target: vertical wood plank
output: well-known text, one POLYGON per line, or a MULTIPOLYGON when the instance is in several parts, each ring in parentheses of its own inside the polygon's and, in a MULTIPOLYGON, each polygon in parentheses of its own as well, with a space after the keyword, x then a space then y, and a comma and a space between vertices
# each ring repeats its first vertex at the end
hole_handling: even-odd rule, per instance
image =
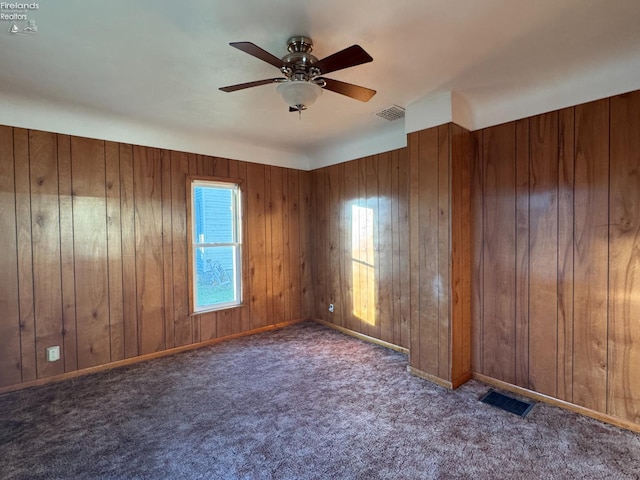
POLYGON ((205 341, 217 338, 217 330, 218 312, 214 311, 215 312, 208 312, 198 315, 200 328, 199 329, 200 333, 198 341, 205 341))
POLYGON ((119 144, 112 142, 105 142, 106 194, 107 224, 108 271, 109 293, 110 349, 111 361, 124 359, 124 326, 122 281, 123 277, 122 264, 122 243, 120 183, 120 173, 119 144))
POLYGON ((637 367, 640 363, 640 303, 637 296, 640 288, 640 90, 611 98, 611 124, 610 239, 609 290, 609 353, 608 402, 607 413, 640 424, 640 377, 637 372, 637 367))
POLYGON ((0 243, 4 250, 0 258, 0 271, 3 272, 2 288, 0 288, 0 309, 3 315, 0 324, 0 386, 6 386, 20 383, 22 379, 21 368, 19 296, 18 285, 18 247, 16 241, 16 195, 14 179, 14 164, 13 131, 11 127, 0 126, 0 243))
POLYGON ((530 118, 530 169, 529 268, 530 282, 529 305, 529 388, 548 395, 556 396, 557 380, 557 356, 550 353, 550 346, 557 347, 557 300, 558 284, 557 280, 558 212, 558 112, 552 112, 530 118))
POLYGON ((189 153, 188 155, 187 153, 188 169, 188 173, 191 175, 205 175, 202 171, 202 170, 201 166, 199 169, 197 161, 197 155, 189 153))
POLYGON ((264 191, 265 197, 264 212, 265 220, 264 224, 265 228, 265 247, 264 268, 266 272, 266 310, 265 321, 267 325, 273 322, 274 310, 274 286, 273 277, 274 265, 272 261, 273 249, 272 224, 273 212, 272 188, 271 181, 271 166, 265 166, 264 171, 264 191))
MULTIPOLYGON (((205 176, 209 175, 208 171, 204 163, 202 155, 190 154, 187 155, 188 167, 188 173, 192 175, 198 175, 205 176)), ((200 342, 201 338, 201 327, 202 315, 192 315, 188 318, 191 321, 192 343, 200 342)), ((192 259, 188 257, 187 266, 187 270, 188 278, 193 278, 192 273, 192 259)), ((191 310, 193 305, 192 290, 189 288, 189 309, 191 310)), ((190 191, 187 191, 187 201, 190 202, 190 191)), ((192 227, 187 220, 187 229, 192 227)))
POLYGON ((419 192, 419 257, 420 279, 419 291, 420 305, 420 370, 438 376, 439 346, 438 296, 439 292, 438 235, 439 216, 438 203, 439 160, 438 155, 438 127, 419 132, 420 151, 419 192))
POLYGON ((483 130, 483 147, 482 151, 484 204, 483 226, 484 230, 483 261, 485 266, 483 276, 483 303, 484 307, 483 330, 483 352, 484 374, 511 383, 515 382, 515 270, 516 255, 515 240, 515 122, 502 125, 483 130))
POLYGON ((390 343, 394 343, 394 325, 395 321, 393 307, 393 238, 392 213, 392 187, 391 182, 392 178, 393 156, 389 151, 378 155, 378 208, 374 217, 378 223, 377 261, 378 269, 378 304, 380 332, 380 339, 390 343))
POLYGON ((472 182, 471 186, 472 212, 472 271, 471 284, 472 298, 471 304, 472 326, 471 330, 472 340, 472 371, 485 374, 484 361, 484 306, 483 302, 484 296, 484 263, 483 259, 484 243, 484 156, 484 132, 480 130, 473 133, 471 138, 472 144, 472 182))
POLYGON ((574 273, 575 277, 574 298, 574 366, 573 385, 574 403, 599 411, 606 411, 607 331, 608 242, 609 122, 609 99, 577 106, 575 110, 575 162, 574 273))
POLYGON ((124 346, 125 358, 130 358, 138 355, 139 350, 138 339, 136 266, 135 245, 136 240, 135 233, 134 173, 133 154, 131 145, 119 144, 120 159, 121 213, 122 243, 123 309, 124 335, 124 346))
MULTIPOLYGON (((237 162, 237 177, 245 181, 241 184, 242 194, 242 205, 243 213, 242 217, 243 233, 243 252, 242 257, 243 265, 249 266, 248 239, 251 232, 249 225, 249 217, 247 213, 248 207, 248 200, 250 193, 247 186, 248 177, 247 170, 247 162, 237 162)), ((251 283, 249 280, 249 268, 243 268, 242 278, 243 286, 243 305, 240 309, 240 318, 239 331, 246 331, 250 329, 251 323, 249 300, 251 297, 251 283)), ((233 162, 230 165, 230 173, 233 174, 231 168, 233 162)))
POLYGON ((314 291, 311 273, 312 233, 312 219, 310 173, 301 171, 299 174, 299 182, 300 200, 299 204, 300 232, 301 241, 300 246, 300 273, 302 282, 301 295, 302 318, 311 318, 314 311, 314 291))
POLYGON ((332 258, 335 253, 335 243, 332 235, 335 227, 332 206, 336 196, 335 187, 332 183, 335 179, 332 178, 333 165, 322 169, 323 187, 324 194, 322 207, 323 211, 323 232, 322 230, 324 244, 322 254, 324 271, 323 292, 323 301, 325 304, 325 308, 319 312, 321 318, 329 322, 340 325, 340 320, 337 312, 331 313, 328 308, 331 303, 336 303, 336 291, 333 284, 337 279, 333 277, 334 272, 332 258))
POLYGON ((437 258, 438 264, 436 282, 437 287, 438 317, 438 376, 443 379, 451 380, 450 363, 450 324, 451 320, 450 277, 450 227, 451 208, 450 203, 451 188, 450 171, 450 129, 452 124, 447 124, 438 127, 438 188, 437 209, 438 215, 437 238, 437 258))
POLYGON ((529 278, 530 245, 529 230, 530 217, 529 213, 530 195, 530 158, 529 119, 516 121, 515 133, 516 138, 516 256, 515 327, 516 331, 515 346, 515 381, 517 385, 525 388, 529 388, 529 291, 530 287, 529 278))
POLYGON ((67 135, 58 135, 57 144, 59 191, 60 223, 61 277, 63 308, 64 361, 66 372, 77 370, 78 366, 77 353, 77 341, 75 283, 74 272, 75 257, 74 252, 73 211, 71 165, 71 138, 67 135))
POLYGON ((299 179, 299 174, 297 170, 290 169, 287 176, 288 188, 288 217, 289 221, 288 226, 289 250, 290 259, 289 266, 289 284, 288 286, 290 298, 291 319, 299 319, 303 318, 301 299, 301 291, 302 283, 300 267, 300 241, 301 236, 300 232, 301 226, 299 203, 300 203, 299 179))
POLYGON ((281 207, 282 213, 282 226, 283 248, 283 292, 284 312, 283 316, 285 320, 292 320, 291 307, 291 296, 290 273, 291 254, 290 247, 289 225, 290 221, 289 215, 290 211, 289 184, 289 180, 288 175, 289 169, 281 168, 282 176, 282 203, 281 207))
POLYGON ((266 263, 265 216, 266 207, 265 202, 265 165, 247 163, 248 221, 250 231, 247 237, 247 244, 249 251, 249 278, 251 293, 249 301, 250 307, 251 328, 257 328, 268 325, 268 312, 266 299, 267 277, 266 263))
POLYGON ((454 124, 449 124, 450 145, 450 164, 449 169, 450 193, 449 197, 450 213, 449 223, 450 235, 450 324, 450 377, 452 382, 460 377, 462 361, 461 357, 463 346, 463 330, 464 316, 463 309, 466 298, 463 286, 463 228, 462 224, 464 212, 462 208, 463 182, 463 169, 464 161, 462 157, 462 129, 454 124))
POLYGON ((574 277, 573 249, 574 239, 573 230, 574 222, 574 108, 569 108, 559 111, 559 151, 558 174, 558 356, 558 380, 557 397, 566 401, 572 401, 573 397, 573 315, 574 277))
POLYGON ((340 263, 341 243, 341 212, 342 184, 343 168, 342 164, 328 166, 327 175, 327 189, 328 193, 327 204, 328 208, 327 215, 327 260, 326 264, 328 269, 327 273, 328 303, 334 303, 334 313, 328 313, 328 320, 337 325, 341 326, 345 326, 344 315, 344 304, 340 263))
POLYGON ((270 323, 279 323, 285 320, 284 270, 284 244, 283 211, 283 177, 282 168, 271 166, 273 167, 269 167, 270 175, 270 199, 269 203, 270 231, 270 242, 271 252, 267 263, 271 265, 271 276, 272 288, 271 292, 272 306, 272 312, 269 319, 270 323))
POLYGON ((453 384, 457 385, 471 371, 470 346, 471 322, 470 304, 471 300, 470 280, 471 272, 471 214, 470 210, 471 206, 470 192, 471 180, 470 163, 471 159, 470 144, 470 133, 457 125, 450 124, 450 183, 451 187, 450 202, 450 224, 451 246, 450 254, 451 270, 451 286, 450 355, 450 377, 453 384))
POLYGON ((357 161, 358 165, 358 192, 357 203, 353 220, 356 225, 354 228, 352 254, 353 256, 353 280, 354 302, 354 315, 360 319, 360 327, 362 333, 369 334, 369 325, 372 314, 369 313, 368 296, 368 280, 367 241, 369 237, 367 229, 367 211, 366 204, 367 200, 366 183, 366 168, 367 158, 362 158, 357 161))
POLYGON ((373 218, 369 214, 367 203, 368 199, 367 184, 367 165, 370 160, 366 157, 358 160, 358 202, 355 220, 356 228, 354 255, 355 262, 354 291, 356 308, 353 313, 360 318, 361 332, 370 335, 371 324, 375 321, 375 306, 372 302, 370 294, 369 273, 371 266, 369 252, 374 248, 368 244, 372 239, 373 233, 369 229, 373 227, 373 218))
POLYGON ((366 207, 367 211, 366 242, 367 250, 366 255, 367 271, 367 312, 373 312, 370 323, 365 322, 366 326, 366 333, 375 338, 381 338, 381 317, 379 295, 380 265, 379 244, 379 220, 378 216, 379 208, 379 155, 374 155, 366 158, 366 207))
POLYGON ((336 307, 340 316, 342 326, 348 328, 352 318, 351 301, 348 297, 351 280, 350 278, 351 272, 348 262, 351 247, 350 238, 350 221, 347 194, 345 187, 345 162, 336 166, 339 172, 334 172, 336 188, 339 192, 335 206, 336 211, 331 213, 335 216, 337 227, 334 233, 337 250, 333 260, 336 274, 339 278, 338 287, 338 304, 336 307))
POLYGON ((171 209, 172 213, 171 228, 173 286, 173 306, 174 338, 175 346, 187 345, 193 341, 193 325, 189 315, 188 272, 187 228, 186 209, 187 194, 186 189, 186 176, 188 172, 188 154, 171 151, 171 209))
POLYGON ((34 308, 35 320, 37 377, 41 378, 64 373, 64 363, 62 307, 58 189, 57 142, 55 134, 31 130, 29 134, 29 151, 31 203, 34 308), (61 360, 49 363, 46 358, 46 348, 52 346, 61 346, 61 360))
MULTIPOLYGON (((229 172, 229 168, 230 160, 223 158, 216 158, 214 165, 214 175, 218 177, 225 178, 230 178, 229 172)), ((237 161, 234 161, 235 163, 236 172, 235 176, 230 177, 232 178, 237 178, 237 161)))
POLYGON ((73 206, 75 261, 75 279, 78 355, 78 368, 85 368, 109 362, 111 353, 108 294, 108 283, 106 205, 106 182, 104 142, 76 137, 71 137, 71 156, 73 191, 73 206))
POLYGON ((135 228, 136 246, 136 283, 138 298, 138 340, 140 347, 140 355, 160 351, 165 348, 165 329, 163 313, 163 287, 162 194, 162 183, 161 160, 157 149, 134 146, 133 150, 134 168, 135 228))
POLYGON ((343 169, 343 191, 344 198, 342 204, 343 220, 345 227, 343 235, 344 253, 343 269, 344 273, 344 306, 343 310, 345 317, 344 323, 345 327, 358 332, 362 332, 361 319, 355 315, 355 301, 354 296, 360 293, 355 291, 356 282, 354 276, 357 271, 355 248, 357 248, 358 237, 357 226, 354 221, 355 212, 358 206, 358 179, 359 175, 358 166, 358 160, 345 162, 343 169))
POLYGON ((174 295, 173 262, 173 228, 172 201, 173 197, 172 188, 172 165, 171 152, 163 149, 160 153, 161 169, 162 213, 162 252, 163 264, 162 268, 163 274, 163 309, 165 336, 165 344, 166 348, 173 348, 175 345, 175 324, 174 303, 173 299, 174 295))
POLYGON ((228 160, 227 164, 228 172, 228 176, 231 178, 236 178, 244 181, 246 178, 246 166, 245 162, 234 160, 228 160), (245 172, 245 173, 241 173, 241 171, 245 172))
POLYGON ((408 135, 408 152, 410 184, 409 205, 410 217, 409 221, 410 249, 410 324, 410 365, 415 368, 421 369, 420 360, 420 340, 421 336, 420 307, 420 257, 419 253, 420 239, 420 207, 419 203, 420 181, 420 140, 418 131, 408 135))
POLYGON ((400 339, 398 344, 406 348, 410 348, 410 319, 411 315, 410 306, 410 297, 411 293, 410 282, 410 261, 411 249, 410 245, 409 214, 409 185, 410 179, 408 150, 405 148, 399 150, 398 199, 399 225, 399 245, 400 259, 399 263, 400 279, 400 301, 401 315, 400 320, 396 318, 396 322, 400 321, 400 339))
POLYGON ((234 330, 239 322, 239 308, 235 308, 231 309, 228 309, 217 312, 217 338, 224 337, 236 332, 234 330))
POLYGON ((313 260, 315 267, 314 278, 315 308, 315 316, 321 320, 329 321, 327 312, 329 303, 327 283, 327 275, 326 271, 327 265, 327 219, 326 215, 327 209, 326 205, 327 199, 327 168, 323 168, 312 172, 312 187, 315 191, 314 200, 314 209, 315 225, 313 238, 314 246, 314 256, 313 260))
POLYGON ((301 203, 302 210, 306 207, 305 216, 314 220, 307 224, 307 232, 309 236, 308 250, 307 261, 308 259, 309 278, 313 278, 313 289, 309 291, 313 293, 313 298, 308 300, 307 304, 310 308, 310 318, 316 319, 320 318, 318 314, 318 296, 319 294, 318 277, 320 258, 318 250, 318 241, 317 237, 318 225, 318 215, 316 193, 318 182, 318 170, 313 170, 300 175, 301 188, 306 187, 305 204, 301 203))
POLYGON ((459 381, 462 376, 471 372, 471 328, 472 318, 471 311, 472 293, 471 289, 472 267, 472 221, 471 216, 472 201, 471 197, 472 181, 472 148, 471 133, 463 128, 454 126, 459 132, 461 143, 458 154, 462 163, 461 170, 461 180, 462 184, 461 201, 459 205, 461 221, 460 229, 461 241, 461 255, 458 261, 462 263, 461 267, 462 308, 462 321, 456 321, 456 327, 463 331, 460 334, 460 345, 456 347, 456 352, 460 352, 460 360, 457 367, 452 369, 452 381, 459 381))
POLYGON ((399 151, 396 150, 390 153, 390 193, 389 197, 390 207, 390 229, 391 227, 390 250, 392 275, 391 282, 391 290, 392 300, 391 304, 393 323, 393 338, 392 343, 398 345, 402 345, 402 334, 401 330, 402 324, 401 293, 400 281, 401 277, 400 268, 400 260, 401 256, 400 245, 400 204, 399 179, 400 171, 399 151))
POLYGON ((20 319, 20 333, 22 368, 22 381, 24 382, 36 379, 36 348, 34 306, 31 216, 30 173, 28 131, 24 129, 14 128, 14 165, 16 200, 16 219, 17 241, 19 303, 20 319))

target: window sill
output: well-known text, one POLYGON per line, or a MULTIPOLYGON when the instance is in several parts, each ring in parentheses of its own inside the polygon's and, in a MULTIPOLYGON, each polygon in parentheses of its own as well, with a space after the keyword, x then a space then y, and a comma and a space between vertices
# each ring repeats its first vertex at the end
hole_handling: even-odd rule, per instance
POLYGON ((230 310, 242 308, 247 306, 247 305, 243 303, 237 305, 227 306, 219 308, 214 308, 205 310, 201 310, 197 312, 190 312, 188 316, 192 317, 205 314, 217 312, 222 312, 230 310))

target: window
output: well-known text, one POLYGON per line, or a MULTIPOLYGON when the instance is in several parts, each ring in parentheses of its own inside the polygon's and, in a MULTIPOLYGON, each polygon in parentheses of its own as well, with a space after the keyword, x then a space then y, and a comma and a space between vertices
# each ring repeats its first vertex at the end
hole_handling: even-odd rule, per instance
POLYGON ((238 184, 224 181, 190 178, 190 250, 191 283, 190 287, 191 307, 194 313, 221 309, 239 305, 242 301, 242 268, 241 191, 238 184))

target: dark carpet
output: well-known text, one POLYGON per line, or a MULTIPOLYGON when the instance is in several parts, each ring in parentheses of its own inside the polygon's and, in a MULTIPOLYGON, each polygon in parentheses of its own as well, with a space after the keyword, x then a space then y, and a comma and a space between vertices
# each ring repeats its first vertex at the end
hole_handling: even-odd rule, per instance
POLYGON ((428 478, 517 479, 640 479, 640 436, 558 408, 538 403, 525 419, 478 402, 489 387, 473 380, 453 393, 406 373, 407 356, 348 337, 314 323, 306 323, 111 371, 0 396, 0 478, 9 479, 424 479, 428 478))

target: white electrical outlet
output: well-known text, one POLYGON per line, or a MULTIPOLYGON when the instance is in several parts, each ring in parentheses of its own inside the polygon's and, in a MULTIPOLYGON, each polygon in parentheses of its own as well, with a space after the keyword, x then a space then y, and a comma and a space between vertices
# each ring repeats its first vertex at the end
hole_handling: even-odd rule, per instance
POLYGON ((330 304, 328 310, 329 308, 329 312, 333 313, 334 311, 334 304, 330 304))
POLYGON ((52 362, 56 361, 60 359, 60 348, 61 347, 57 346, 46 347, 46 355, 47 361, 52 362))

